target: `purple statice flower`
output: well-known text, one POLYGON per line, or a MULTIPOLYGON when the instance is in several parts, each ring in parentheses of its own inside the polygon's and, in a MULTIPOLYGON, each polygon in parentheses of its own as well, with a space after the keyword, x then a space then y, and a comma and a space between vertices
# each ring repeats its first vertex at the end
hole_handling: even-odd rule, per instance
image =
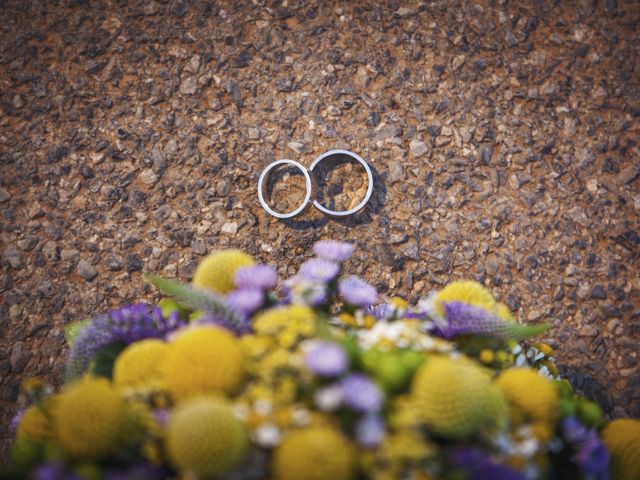
POLYGON ((378 305, 367 307, 367 313, 372 315, 378 320, 389 320, 395 316, 397 308, 393 304, 387 303, 378 304, 378 305))
POLYGON ((263 264, 241 267, 236 270, 233 277, 233 281, 237 288, 242 289, 248 288, 249 289, 271 290, 276 287, 278 280, 278 275, 276 270, 271 266, 263 264))
POLYGON ((347 369, 349 365, 349 360, 344 348, 334 342, 317 342, 309 348, 305 356, 305 363, 308 369, 320 376, 325 377, 336 377, 344 373, 347 369))
POLYGON ((306 261, 302 264, 298 275, 303 279, 306 280, 319 283, 327 283, 334 279, 338 275, 340 268, 338 264, 334 262, 325 259, 315 258, 306 261))
POLYGON ((15 414, 12 418, 10 423, 10 427, 11 431, 15 433, 22 418, 22 417, 26 411, 26 408, 18 408, 15 414))
POLYGON ((377 293, 375 288, 357 276, 350 276, 341 279, 338 284, 338 290, 341 298, 349 304, 358 307, 368 307, 374 304, 377 300, 377 293))
POLYGON ((465 472, 469 478, 476 480, 526 480, 527 477, 522 473, 507 466, 501 464, 493 460, 489 457, 488 453, 474 447, 464 447, 455 451, 452 456, 451 461, 453 466, 465 472))
POLYGON ((360 412, 374 412, 379 410, 382 406, 384 398, 381 390, 376 383, 367 376, 360 373, 354 373, 341 380, 340 384, 343 391, 343 402, 347 407, 360 412))
POLYGON ((313 249, 317 256, 324 259, 336 262, 343 262, 350 258, 354 249, 354 244, 330 240, 323 240, 315 243, 313 249))
POLYGON ((71 472, 60 462, 52 462, 39 465, 35 470, 32 477, 35 480, 82 480, 81 477, 71 472))
POLYGON ((227 305, 241 315, 250 315, 259 309, 264 305, 265 299, 264 293, 261 289, 253 288, 243 288, 232 291, 227 295, 226 300, 227 305))
POLYGON ((119 308, 93 318, 90 324, 79 332, 71 347, 66 368, 66 375, 68 379, 76 378, 85 372, 93 356, 100 350, 110 345, 121 343, 126 345, 145 338, 161 338, 182 325, 177 311, 171 313, 167 319, 162 314, 160 308, 143 303, 139 303, 119 308))
POLYGON ((385 432, 385 424, 383 419, 378 413, 368 413, 359 418, 355 426, 355 435, 357 443, 360 445, 367 448, 374 448, 378 446, 384 438, 385 432))
POLYGON ((541 332, 547 329, 546 325, 526 325, 511 321, 504 320, 493 313, 481 307, 461 302, 447 302, 442 304, 446 318, 442 321, 435 322, 435 334, 449 340, 457 335, 471 334, 506 339, 521 339, 541 332))
POLYGON ((599 480, 608 480, 609 476, 609 465, 610 459, 609 454, 605 446, 599 438, 596 431, 587 427, 574 417, 568 417, 563 420, 561 428, 564 438, 571 446, 575 453, 571 457, 572 461, 587 477, 599 480))

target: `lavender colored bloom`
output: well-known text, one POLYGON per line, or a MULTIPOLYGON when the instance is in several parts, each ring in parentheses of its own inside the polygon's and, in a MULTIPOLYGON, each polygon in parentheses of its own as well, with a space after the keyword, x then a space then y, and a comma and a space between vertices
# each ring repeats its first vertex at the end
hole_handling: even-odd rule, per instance
POLYGON ((58 462, 52 462, 39 465, 35 470, 32 478, 35 480, 81 480, 81 477, 67 470, 63 464, 58 462))
POLYGON ((358 443, 362 446, 369 448, 375 448, 381 443, 384 438, 385 432, 385 426, 383 418, 378 413, 370 413, 362 416, 357 422, 355 426, 355 436, 358 443))
POLYGON ((286 304, 294 303, 301 304, 305 304, 312 307, 317 307, 326 303, 328 295, 326 284, 305 280, 299 274, 286 280, 283 284, 283 291, 284 297, 283 302, 286 304))
POLYGON ((127 345, 136 341, 147 338, 162 338, 168 333, 179 327, 184 323, 180 321, 178 312, 173 312, 167 319, 163 316, 160 308, 143 303, 139 303, 113 310, 106 314, 99 315, 93 319, 89 325, 79 332, 71 348, 67 364, 66 374, 68 379, 76 378, 85 372, 93 356, 100 350, 108 346, 118 343, 127 345))
POLYGON ((18 408, 15 414, 12 418, 10 423, 10 427, 11 431, 15 433, 22 418, 22 417, 26 411, 26 408, 18 408))
POLYGON ((374 412, 380 409, 384 400, 382 392, 375 382, 365 375, 360 373, 355 373, 346 377, 340 382, 343 392, 343 403, 351 409, 362 412, 374 412))
POLYGON ((265 298, 264 292, 260 289, 252 288, 244 288, 231 291, 226 298, 226 302, 228 306, 240 314, 249 315, 261 308, 264 304, 265 298))
POLYGON ((472 446, 467 448, 460 448, 453 453, 451 460, 452 465, 464 471, 469 478, 476 480, 526 480, 526 476, 522 473, 509 467, 496 462, 489 457, 488 453, 472 446))
POLYGON ((240 289, 253 289, 270 290, 276 287, 278 279, 277 271, 271 266, 263 264, 248 266, 238 268, 235 272, 233 278, 235 285, 240 289))
POLYGON ((317 258, 319 259, 310 259, 303 263, 300 268, 299 275, 302 279, 322 283, 327 283, 334 279, 339 272, 340 268, 337 263, 327 260, 317 258))
POLYGON ((347 369, 349 365, 349 361, 345 350, 338 344, 331 342, 319 342, 312 346, 305 356, 305 361, 307 368, 318 375, 325 377, 335 377, 344 373, 347 369))
POLYGON ((546 329, 546 325, 526 325, 511 321, 504 320, 493 313, 483 308, 462 302, 448 302, 442 304, 445 312, 445 324, 436 325, 434 333, 446 339, 450 339, 458 335, 471 334, 508 339, 520 339, 539 333, 546 329))
POLYGON ((575 453, 571 457, 572 462, 585 474, 591 478, 599 480, 608 480, 609 476, 609 465, 610 459, 609 454, 605 446, 598 437, 596 431, 587 427, 574 417, 566 417, 562 423, 562 432, 565 439, 572 447, 575 453))
POLYGON ((354 244, 330 240, 323 240, 315 243, 313 249, 317 256, 324 259, 337 262, 343 262, 350 258, 354 249, 354 244))
POLYGON ((359 307, 367 307, 373 305, 377 300, 377 293, 375 288, 357 276, 350 276, 341 279, 338 284, 338 290, 342 299, 351 305, 359 307))
POLYGON ((387 303, 383 303, 378 305, 368 307, 366 312, 372 315, 378 320, 388 320, 392 318, 395 314, 397 309, 393 304, 387 303))

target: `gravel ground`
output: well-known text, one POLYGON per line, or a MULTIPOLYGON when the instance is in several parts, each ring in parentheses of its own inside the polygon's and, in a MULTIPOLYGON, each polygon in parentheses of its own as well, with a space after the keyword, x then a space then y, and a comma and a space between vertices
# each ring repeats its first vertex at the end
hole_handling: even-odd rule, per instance
POLYGON ((530 2, 483 1, 371 2, 253 2, 249 7, 230 2, 165 1, 0 2, 0 437, 7 437, 22 378, 38 374, 57 384, 66 352, 61 328, 67 323, 125 302, 155 295, 140 279, 144 271, 187 280, 204 254, 228 246, 241 248, 291 274, 320 237, 352 240, 360 246, 349 267, 383 290, 397 292, 414 300, 452 280, 471 277, 484 282, 526 322, 551 321, 554 326, 547 336, 568 376, 613 416, 640 415, 640 327, 639 226, 640 9, 636 1, 530 2), (294 221, 280 222, 266 215, 257 202, 256 185, 261 170, 275 158, 294 158, 306 165, 329 148, 348 148, 363 156, 376 171, 374 197, 365 211, 349 220, 328 219, 311 210, 294 221))

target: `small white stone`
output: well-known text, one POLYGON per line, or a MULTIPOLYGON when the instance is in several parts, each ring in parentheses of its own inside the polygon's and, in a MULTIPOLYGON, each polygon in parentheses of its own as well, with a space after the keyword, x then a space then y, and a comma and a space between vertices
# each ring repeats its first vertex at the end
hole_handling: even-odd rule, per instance
POLYGON ((424 155, 428 152, 429 149, 427 145, 422 141, 415 139, 410 142, 409 148, 410 147, 411 154, 415 157, 420 157, 424 155))
POLYGON ((141 181, 146 185, 150 186, 155 184, 158 180, 158 176, 157 175, 153 170, 149 169, 145 169, 141 174, 140 177, 141 181))
POLYGON ((238 228, 238 224, 235 222, 227 222, 222 226, 221 230, 223 233, 227 233, 233 235, 237 233, 238 228))

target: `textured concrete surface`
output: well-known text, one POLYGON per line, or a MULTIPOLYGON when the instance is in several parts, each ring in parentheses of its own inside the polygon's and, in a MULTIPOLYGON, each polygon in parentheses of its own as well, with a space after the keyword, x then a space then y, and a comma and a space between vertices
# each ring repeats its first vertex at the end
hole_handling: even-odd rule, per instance
MULTIPOLYGON (((230 246, 245 249, 261 260, 277 263, 283 275, 293 273, 318 238, 354 240, 359 250, 349 266, 383 290, 417 299, 453 279, 473 277, 485 283, 526 322, 550 321, 555 325, 545 338, 556 347, 562 368, 580 389, 603 404, 610 415, 640 415, 639 223, 640 10, 635 0, 566 2, 327 2, 167 2, 0 2, 0 384, 0 436, 7 438, 21 379, 36 374, 58 383, 66 353, 61 328, 69 322, 122 303, 155 295, 140 279, 145 271, 188 280, 199 259, 209 251, 230 246), (363 156, 376 171, 376 189, 367 210, 348 220, 329 219, 311 210, 290 223, 275 221, 260 208, 255 191, 261 169, 276 158, 294 158, 306 165, 329 148, 348 148, 363 156)), ((328 177, 326 193, 343 205, 362 192, 362 178, 348 165, 328 177)), ((276 182, 276 193, 287 199, 284 178, 276 182)))

